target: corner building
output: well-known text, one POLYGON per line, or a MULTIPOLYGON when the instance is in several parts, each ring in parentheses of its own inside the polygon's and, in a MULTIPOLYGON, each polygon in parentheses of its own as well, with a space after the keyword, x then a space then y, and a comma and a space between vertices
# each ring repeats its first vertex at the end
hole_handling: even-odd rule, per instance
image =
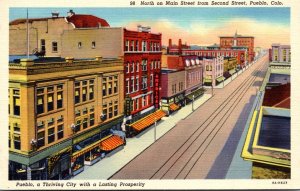
POLYGON ((68 57, 64 59, 52 61, 23 59, 19 62, 9 63, 9 180, 28 180, 67 179, 83 170, 85 165, 91 165, 125 144, 124 136, 120 132, 123 119, 123 79, 123 57, 107 59, 99 57, 93 60, 78 60, 68 57))

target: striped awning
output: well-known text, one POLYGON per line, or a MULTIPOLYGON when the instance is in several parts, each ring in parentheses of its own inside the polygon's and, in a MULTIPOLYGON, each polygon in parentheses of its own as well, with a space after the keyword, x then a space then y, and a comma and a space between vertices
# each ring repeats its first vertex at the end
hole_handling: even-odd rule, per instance
POLYGON ((219 82, 223 82, 221 81, 225 80, 225 77, 221 76, 222 77, 218 77, 216 80, 219 82))
POLYGON ((122 138, 116 135, 114 135, 109 138, 105 140, 100 143, 100 149, 104 151, 110 151, 115 149, 120 146, 124 144, 124 142, 122 138))
POLYGON ((135 122, 130 125, 132 128, 138 131, 140 131, 151 125, 155 123, 155 121, 158 121, 159 120, 166 115, 164 111, 160 110, 158 110, 153 113, 135 122))
POLYGON ((179 106, 177 104, 173 103, 169 106, 169 107, 171 111, 175 111, 179 109, 179 106))

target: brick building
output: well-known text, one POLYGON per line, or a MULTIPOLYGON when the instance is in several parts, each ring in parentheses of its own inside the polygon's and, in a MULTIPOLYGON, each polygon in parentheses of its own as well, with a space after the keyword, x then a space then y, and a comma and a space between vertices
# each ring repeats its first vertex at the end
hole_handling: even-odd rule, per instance
POLYGON ((123 58, 112 58, 108 59, 99 57, 92 60, 77 60, 69 57, 65 59, 55 60, 39 59, 34 61, 26 59, 16 62, 9 62, 9 180, 24 180, 67 179, 77 174, 83 170, 84 165, 92 165, 117 148, 121 148, 124 143, 124 134, 120 131, 123 120, 123 90, 123 82, 124 78, 123 69, 123 58))
POLYGON ((180 106, 183 106, 187 103, 192 101, 202 95, 204 91, 203 91, 202 87, 203 79, 203 70, 202 61, 196 56, 190 56, 168 55, 162 55, 162 66, 161 83, 163 88, 161 92, 162 109, 169 113, 179 109, 180 106))
POLYGON ((220 49, 242 49, 247 48, 248 56, 248 62, 252 62, 253 61, 255 56, 254 47, 254 37, 252 36, 245 36, 237 34, 237 31, 234 36, 220 36, 220 49))

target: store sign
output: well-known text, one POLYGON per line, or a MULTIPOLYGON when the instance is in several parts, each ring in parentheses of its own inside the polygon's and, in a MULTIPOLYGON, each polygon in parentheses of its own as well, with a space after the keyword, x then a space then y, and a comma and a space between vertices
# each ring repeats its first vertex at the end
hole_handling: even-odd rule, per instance
POLYGON ((155 73, 154 80, 154 104, 155 108, 160 108, 159 103, 160 99, 159 101, 159 94, 160 82, 159 84, 160 80, 160 73, 155 73))
POLYGON ((132 101, 130 97, 126 97, 125 100, 125 109, 124 107, 125 111, 125 115, 127 116, 130 116, 131 114, 131 112, 133 109, 132 101))

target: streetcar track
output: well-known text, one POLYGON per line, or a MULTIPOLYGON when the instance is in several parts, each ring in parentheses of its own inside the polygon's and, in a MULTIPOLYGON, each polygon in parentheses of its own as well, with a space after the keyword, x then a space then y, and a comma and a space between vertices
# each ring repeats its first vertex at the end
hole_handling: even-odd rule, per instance
MULTIPOLYGON (((181 157, 201 135, 207 128, 212 122, 215 117, 227 106, 231 107, 226 111, 228 111, 233 107, 228 104, 234 99, 232 98, 234 98, 240 94, 243 94, 243 95, 246 93, 253 83, 257 77, 258 72, 264 67, 266 67, 264 65, 260 66, 260 65, 255 68, 255 69, 248 78, 246 78, 230 95, 229 93, 228 99, 220 104, 217 109, 215 109, 211 115, 193 132, 192 133, 187 139, 166 161, 150 178, 151 179, 163 169, 168 163, 170 159, 174 158, 175 155, 177 155, 184 145, 186 147, 187 142, 191 140, 192 136, 193 138, 197 132, 198 131, 202 129, 198 135, 195 138, 187 147, 184 151, 173 163, 162 176, 160 179, 162 178, 168 173, 181 157), (203 125, 208 122, 209 121, 210 121, 202 130, 203 125), (245 87, 246 83, 248 86, 245 87), (244 91, 245 89, 245 93, 243 93, 244 91)), ((190 158, 191 159, 198 151, 206 141, 208 139, 205 139, 205 140, 196 151, 190 158)), ((187 161, 187 162, 177 175, 176 178, 177 178, 189 162, 190 160, 187 161)), ((210 141, 203 152, 204 153, 206 149, 209 145, 215 136, 210 140, 210 141)), ((215 130, 218 125, 218 123, 209 134, 209 135, 215 130)), ((221 117, 220 121, 223 119, 226 114, 221 117)), ((191 168, 188 173, 185 177, 186 178, 190 172, 192 168, 191 168)), ((196 161, 196 162, 201 158, 202 154, 201 155, 196 161)), ((221 126, 215 135, 218 133, 222 126, 221 126)), ((236 107, 239 102, 238 101, 234 108, 236 107)), ((227 118, 222 125, 227 121, 228 117, 227 118)), ((191 166, 193 167, 196 163, 195 163, 191 166)), ((236 103, 234 101, 233 105, 236 103)))

